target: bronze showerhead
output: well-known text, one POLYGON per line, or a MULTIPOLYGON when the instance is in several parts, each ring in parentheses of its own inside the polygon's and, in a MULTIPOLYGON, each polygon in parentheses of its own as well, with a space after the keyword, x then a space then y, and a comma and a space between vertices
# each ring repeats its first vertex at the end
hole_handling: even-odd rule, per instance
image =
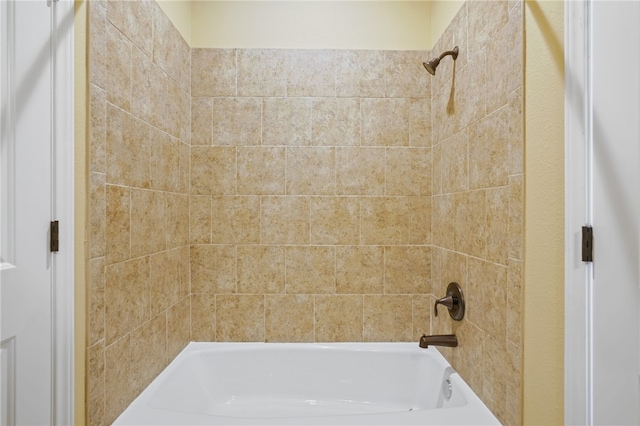
POLYGON ((440 62, 446 55, 451 55, 455 61, 458 55, 459 50, 457 46, 453 50, 444 52, 438 57, 434 58, 427 62, 423 62, 423 65, 425 68, 431 75, 435 75, 436 69, 440 62))

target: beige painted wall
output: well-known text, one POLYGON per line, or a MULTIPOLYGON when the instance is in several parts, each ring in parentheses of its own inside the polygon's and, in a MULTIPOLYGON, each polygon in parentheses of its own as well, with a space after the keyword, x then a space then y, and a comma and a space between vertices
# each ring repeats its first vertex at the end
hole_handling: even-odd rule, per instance
POLYGON ((74 7, 74 72, 75 76, 74 101, 75 162, 74 215, 74 283, 75 337, 74 360, 74 424, 79 425, 85 424, 85 380, 86 376, 85 359, 86 335, 86 251, 87 185, 86 150, 88 142, 86 134, 87 107, 87 63, 86 59, 87 27, 87 9, 85 0, 76 0, 74 7))
POLYGON ((307 1, 194 1, 192 5, 192 24, 191 47, 230 48, 304 48, 349 49, 424 50, 430 48, 429 3, 424 1, 351 1, 347 2, 307 1))
POLYGON ((435 43, 464 3, 463 0, 403 1, 402 0, 341 2, 331 1, 215 1, 159 0, 158 3, 191 47, 268 47, 306 48, 429 49, 435 43))
POLYGON ((538 425, 562 424, 564 420, 563 362, 564 284, 564 77, 563 57, 564 5, 562 1, 542 1, 528 0, 525 7, 526 48, 525 71, 525 166, 526 174, 525 195, 525 265, 524 310, 523 419, 525 424, 538 425))
POLYGON ((191 6, 192 2, 191 0, 157 0, 158 4, 165 13, 170 19, 176 28, 188 44, 191 45, 192 10, 191 6))
POLYGON ((430 4, 430 33, 431 45, 437 42, 440 37, 444 32, 449 24, 456 15, 465 2, 464 0, 433 0, 429 2, 430 4))

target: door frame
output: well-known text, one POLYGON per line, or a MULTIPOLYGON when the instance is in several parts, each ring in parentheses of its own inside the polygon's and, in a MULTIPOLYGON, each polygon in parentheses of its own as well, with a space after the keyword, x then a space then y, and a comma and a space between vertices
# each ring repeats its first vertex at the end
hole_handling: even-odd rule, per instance
POLYGON ((74 176, 75 170, 74 143, 75 139, 74 122, 74 0, 50 0, 50 4, 53 9, 52 18, 53 23, 52 27, 57 29, 52 41, 52 48, 56 49, 55 61, 52 51, 52 79, 55 89, 52 120, 54 124, 52 146, 53 181, 52 186, 52 220, 60 221, 59 238, 59 252, 53 254, 52 291, 52 424, 74 424, 74 264, 74 176))
POLYGON ((565 291, 564 402, 565 424, 593 424, 592 340, 592 310, 591 298, 593 282, 593 264, 581 262, 581 227, 592 223, 592 183, 590 178, 592 167, 592 105, 590 88, 591 78, 590 52, 592 31, 590 22, 591 0, 565 1, 565 211, 565 291))

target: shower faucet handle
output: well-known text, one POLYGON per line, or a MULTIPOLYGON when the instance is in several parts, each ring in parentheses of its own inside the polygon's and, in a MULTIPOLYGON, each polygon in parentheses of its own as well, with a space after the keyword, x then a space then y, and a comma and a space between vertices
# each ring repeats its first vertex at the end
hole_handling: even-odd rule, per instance
POLYGON ((448 310, 451 317, 456 321, 460 321, 464 317, 465 305, 463 294, 459 285, 454 282, 450 282, 447 288, 447 295, 440 299, 436 300, 434 307, 436 318, 438 315, 438 305, 444 305, 448 310))

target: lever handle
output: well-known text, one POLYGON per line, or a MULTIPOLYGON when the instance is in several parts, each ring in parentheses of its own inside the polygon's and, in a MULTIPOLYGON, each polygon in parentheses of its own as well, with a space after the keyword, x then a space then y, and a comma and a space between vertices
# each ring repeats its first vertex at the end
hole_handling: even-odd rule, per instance
POLYGON ((446 306, 452 319, 459 321, 463 319, 465 308, 465 300, 460 286, 454 282, 448 284, 446 296, 435 301, 434 309, 436 318, 438 315, 438 305, 442 305, 446 306))
POLYGON ((458 302, 457 298, 450 294, 448 294, 448 295, 442 298, 437 300, 434 307, 435 313, 436 318, 438 314, 438 312, 437 308, 439 304, 444 305, 448 310, 452 310, 458 303, 458 302))

